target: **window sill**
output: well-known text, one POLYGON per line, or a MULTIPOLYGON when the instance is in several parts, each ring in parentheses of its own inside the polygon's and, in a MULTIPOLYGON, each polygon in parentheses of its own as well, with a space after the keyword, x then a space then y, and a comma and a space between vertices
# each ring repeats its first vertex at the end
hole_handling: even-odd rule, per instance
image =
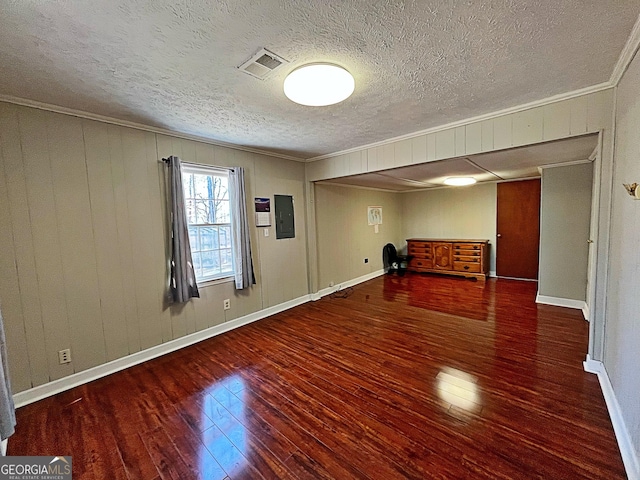
POLYGON ((219 278, 209 280, 205 280, 197 283, 198 288, 202 288, 226 283, 234 282, 234 275, 230 275, 230 276, 219 278))

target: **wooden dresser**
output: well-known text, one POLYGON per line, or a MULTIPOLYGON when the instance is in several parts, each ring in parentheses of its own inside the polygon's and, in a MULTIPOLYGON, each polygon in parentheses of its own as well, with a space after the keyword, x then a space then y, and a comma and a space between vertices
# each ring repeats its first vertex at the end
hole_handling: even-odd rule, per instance
POLYGON ((482 280, 488 276, 489 268, 489 253, 490 245, 488 240, 444 239, 431 239, 413 238, 407 240, 408 246, 408 255, 412 257, 408 266, 409 271, 419 272, 440 273, 476 278, 482 280))

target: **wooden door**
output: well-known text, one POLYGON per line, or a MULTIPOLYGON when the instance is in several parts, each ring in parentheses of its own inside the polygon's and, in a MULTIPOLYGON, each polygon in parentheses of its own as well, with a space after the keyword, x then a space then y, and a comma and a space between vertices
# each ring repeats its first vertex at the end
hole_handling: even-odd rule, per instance
POLYGON ((433 243, 433 269, 443 269, 450 270, 454 267, 451 266, 451 251, 452 253, 451 243, 433 243))
POLYGON ((500 183, 497 186, 497 223, 496 272, 498 276, 527 279, 538 279, 538 269, 540 229, 540 205, 541 183, 539 178, 531 180, 500 183))

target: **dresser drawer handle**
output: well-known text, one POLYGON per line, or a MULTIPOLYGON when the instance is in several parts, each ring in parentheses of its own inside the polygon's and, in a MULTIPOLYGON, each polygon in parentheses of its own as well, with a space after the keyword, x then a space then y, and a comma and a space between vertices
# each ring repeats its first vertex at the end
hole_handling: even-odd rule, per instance
POLYGON ((467 265, 465 265, 464 268, 466 270, 468 270, 470 267, 467 265))

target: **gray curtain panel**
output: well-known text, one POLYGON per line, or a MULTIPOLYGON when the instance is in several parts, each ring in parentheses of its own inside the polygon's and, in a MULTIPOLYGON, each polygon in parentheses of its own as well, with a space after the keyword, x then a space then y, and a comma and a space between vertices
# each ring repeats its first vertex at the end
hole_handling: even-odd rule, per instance
POLYGON ((11 389, 7 358, 6 340, 2 313, 0 310, 0 402, 0 436, 3 441, 13 434, 16 423, 15 408, 11 389))
POLYGON ((246 204, 246 196, 244 176, 244 169, 240 167, 235 167, 229 171, 230 202, 232 221, 232 230, 235 276, 236 289, 240 290, 247 288, 251 285, 256 283, 254 273, 252 261, 250 234, 246 204))
POLYGON ((171 155, 168 160, 169 176, 171 232, 171 273, 170 298, 175 303, 184 303, 193 297, 199 297, 188 234, 188 227, 184 199, 180 158, 171 155))

